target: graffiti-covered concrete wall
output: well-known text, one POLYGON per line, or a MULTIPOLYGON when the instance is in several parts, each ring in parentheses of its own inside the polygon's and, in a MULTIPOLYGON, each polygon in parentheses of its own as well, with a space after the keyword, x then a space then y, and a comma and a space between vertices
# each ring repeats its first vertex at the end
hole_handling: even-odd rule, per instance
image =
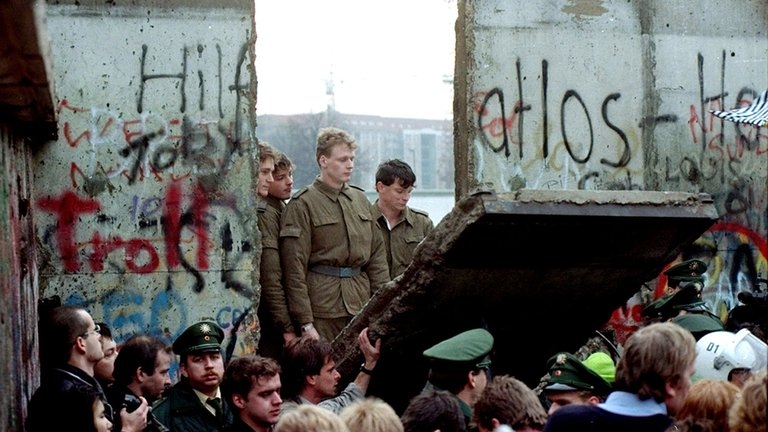
POLYGON ((29 385, 39 381, 36 328, 37 279, 35 241, 31 204, 32 196, 32 170, 30 162, 30 149, 28 137, 2 119, 0 123, 0 165, 3 175, 0 184, 0 276, 0 297, 2 301, 0 308, 0 338, 4 341, 0 345, 0 391, 4 394, 3 403, 0 407, 0 432, 22 430, 27 401, 34 389, 29 385))
POLYGON ((58 138, 35 156, 36 227, 41 255, 40 286, 42 297, 59 296, 64 304, 84 304, 96 320, 108 323, 119 342, 134 332, 151 332, 171 340, 193 322, 212 318, 226 330, 228 354, 254 351, 257 336, 254 306, 258 303, 258 236, 253 187, 255 79, 252 66, 254 34, 252 1, 198 2, 191 1, 133 2, 128 7, 109 2, 56 2, 48 5, 46 26, 51 38, 59 122, 58 138))
MULTIPOLYGON (((755 289, 758 278, 768 278, 768 179, 768 129, 729 123, 711 115, 708 110, 728 110, 748 103, 768 87, 768 3, 762 0, 746 0, 734 8, 730 3, 705 0, 682 2, 654 1, 599 1, 571 0, 519 2, 465 0, 459 4, 455 105, 457 198, 482 188, 502 192, 520 189, 663 190, 712 194, 721 221, 700 238, 683 258, 701 258, 709 265, 704 297, 721 316, 738 303, 736 293, 755 289)), ((634 325, 644 300, 636 297, 614 317, 617 325, 634 325)))

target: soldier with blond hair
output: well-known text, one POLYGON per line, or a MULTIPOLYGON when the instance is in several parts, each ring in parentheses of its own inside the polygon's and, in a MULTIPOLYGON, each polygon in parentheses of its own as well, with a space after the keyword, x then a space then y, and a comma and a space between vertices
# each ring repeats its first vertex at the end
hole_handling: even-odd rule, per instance
POLYGON ((332 341, 355 315, 360 312, 373 293, 390 280, 383 240, 371 212, 370 204, 363 190, 349 184, 353 170, 357 143, 353 136, 341 129, 330 127, 319 130, 316 148, 316 158, 320 172, 313 183, 294 194, 284 210, 281 222, 279 250, 283 272, 285 293, 291 317, 301 330, 301 334, 332 341))

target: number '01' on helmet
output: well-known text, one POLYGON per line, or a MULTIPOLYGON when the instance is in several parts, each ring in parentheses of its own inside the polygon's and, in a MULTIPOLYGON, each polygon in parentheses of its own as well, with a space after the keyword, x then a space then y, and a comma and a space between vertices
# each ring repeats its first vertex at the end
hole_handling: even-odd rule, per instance
POLYGON ((741 329, 736 333, 725 331, 717 331, 706 334, 697 342, 697 356, 695 364, 696 376, 701 379, 705 378, 717 380, 728 380, 730 372, 734 369, 745 368, 755 372, 765 369, 768 362, 768 345, 756 337, 747 329, 741 329))

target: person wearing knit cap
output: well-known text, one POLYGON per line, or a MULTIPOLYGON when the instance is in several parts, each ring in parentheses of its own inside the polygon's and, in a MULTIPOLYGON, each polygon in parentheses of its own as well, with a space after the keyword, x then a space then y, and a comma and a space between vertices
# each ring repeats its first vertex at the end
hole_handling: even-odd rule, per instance
POLYGON ((601 377, 611 386, 615 380, 615 376, 616 368, 615 363, 611 357, 611 356, 601 351, 596 351, 588 356, 582 363, 601 377))
POLYGON ((574 355, 566 352, 562 352, 553 356, 548 360, 549 376, 543 391, 550 404, 548 412, 550 416, 563 406, 574 404, 597 404, 604 401, 611 390, 611 385, 615 378, 615 366, 612 359, 607 354, 600 352, 595 352, 582 362, 574 355))

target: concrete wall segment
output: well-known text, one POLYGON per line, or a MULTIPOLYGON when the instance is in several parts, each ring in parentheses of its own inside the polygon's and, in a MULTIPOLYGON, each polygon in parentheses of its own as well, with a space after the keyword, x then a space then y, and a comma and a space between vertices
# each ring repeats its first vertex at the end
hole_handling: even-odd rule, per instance
POLYGON ((0 297, 2 301, 0 307, 0 356, 3 360, 0 366, 0 391, 3 395, 3 403, 0 407, 0 431, 22 431, 27 402, 40 381, 39 364, 37 360, 38 342, 36 331, 37 323, 38 275, 32 200, 33 192, 30 147, 25 135, 18 134, 11 123, 0 122, 0 164, 2 175, 0 187, 0 276, 0 297))
POLYGON ((712 269, 703 295, 720 315, 738 303, 737 292, 758 289, 758 279, 768 276, 768 212, 768 136, 765 129, 724 122, 708 113, 712 109, 731 109, 748 103, 768 87, 768 2, 746 1, 735 5, 707 0, 688 2, 645 1, 641 2, 573 0, 530 2, 522 6, 504 1, 459 1, 455 92, 456 199, 482 189, 500 193, 525 188, 533 189, 652 190, 711 194, 722 221, 690 246, 681 258, 702 258, 712 269))
POLYGON ((38 237, 45 260, 41 266, 41 296, 59 295, 64 303, 84 304, 95 318, 110 325, 119 342, 135 332, 150 332, 171 340, 189 325, 201 319, 213 319, 225 329, 228 356, 254 351, 259 338, 255 311, 259 301, 258 266, 260 251, 253 192, 255 150, 255 76, 253 72, 253 3, 229 2, 227 7, 191 2, 136 2, 126 5, 86 3, 49 5, 47 25, 52 38, 59 118, 59 138, 34 157, 38 237))

